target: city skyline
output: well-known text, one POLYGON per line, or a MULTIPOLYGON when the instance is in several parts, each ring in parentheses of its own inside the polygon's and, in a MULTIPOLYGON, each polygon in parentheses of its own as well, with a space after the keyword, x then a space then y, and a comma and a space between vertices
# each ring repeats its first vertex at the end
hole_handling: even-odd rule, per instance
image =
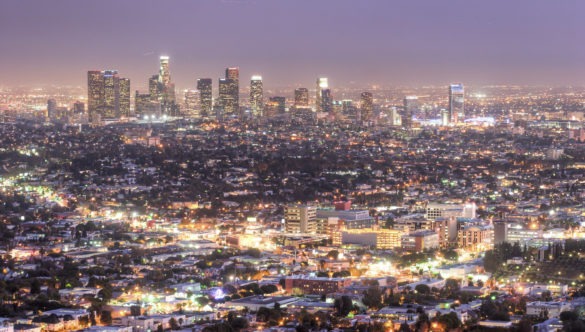
POLYGON ((549 1, 518 1, 511 5, 500 1, 470 5, 463 1, 437 2, 421 1, 406 3, 371 1, 321 1, 317 4, 306 2, 230 1, 115 2, 108 1, 76 3, 71 1, 51 2, 31 1, 6 1, 0 4, 0 35, 4 43, 0 69, 3 73, 0 84, 5 86, 51 84, 83 86, 85 73, 90 69, 111 68, 124 72, 142 90, 160 55, 170 55, 173 80, 180 89, 194 87, 199 77, 220 78, 224 67, 237 66, 246 80, 254 74, 262 74, 268 87, 307 86, 320 74, 329 77, 334 86, 371 85, 395 86, 463 82, 471 84, 585 85, 585 47, 578 39, 585 30, 585 23, 580 19, 585 5, 576 1, 553 3, 549 1), (166 24, 151 24, 158 20, 166 24))

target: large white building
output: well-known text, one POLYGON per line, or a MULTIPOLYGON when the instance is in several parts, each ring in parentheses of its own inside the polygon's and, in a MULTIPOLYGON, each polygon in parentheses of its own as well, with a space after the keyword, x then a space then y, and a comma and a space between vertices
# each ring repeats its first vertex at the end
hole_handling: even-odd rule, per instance
POLYGON ((429 220, 435 220, 439 218, 459 217, 471 219, 476 219, 476 207, 475 203, 457 204, 427 203, 426 209, 425 218, 429 220))
POLYGON ((538 316, 545 315, 549 318, 558 318, 561 312, 571 310, 570 304, 566 302, 559 302, 555 301, 547 302, 536 301, 534 302, 528 302, 526 305, 526 315, 531 316, 538 316))
POLYGON ((307 233, 312 234, 316 233, 316 217, 317 209, 315 206, 305 205, 296 205, 292 206, 287 206, 285 209, 285 228, 287 233, 307 233))

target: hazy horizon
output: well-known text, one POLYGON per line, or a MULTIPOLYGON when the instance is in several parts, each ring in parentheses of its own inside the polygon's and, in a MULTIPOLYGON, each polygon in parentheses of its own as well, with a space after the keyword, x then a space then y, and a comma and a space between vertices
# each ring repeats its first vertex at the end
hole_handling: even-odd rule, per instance
POLYGON ((491 1, 399 1, 369 0, 361 1, 333 0, 311 1, 227 0, 113 1, 78 1, 7 0, 0 2, 0 38, 3 42, 0 65, 0 86, 68 85, 85 87, 88 69, 117 69, 122 77, 131 78, 132 90, 146 87, 149 76, 158 73, 158 55, 169 55, 171 75, 178 88, 194 88, 196 78, 207 77, 214 79, 214 88, 227 66, 239 66, 241 86, 246 86, 254 73, 262 75, 266 87, 312 86, 319 75, 328 76, 332 87, 370 86, 379 85, 384 87, 434 85, 462 82, 468 85, 585 86, 585 45, 580 38, 585 34, 585 3, 576 0, 555 2, 545 0, 491 1))

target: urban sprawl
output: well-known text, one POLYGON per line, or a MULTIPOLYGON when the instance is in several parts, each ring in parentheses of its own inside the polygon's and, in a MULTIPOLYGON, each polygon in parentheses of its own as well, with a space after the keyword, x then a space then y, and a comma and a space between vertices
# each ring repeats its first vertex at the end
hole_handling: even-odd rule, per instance
POLYGON ((585 89, 508 86, 465 87, 459 83, 436 87, 404 88, 336 88, 323 76, 312 86, 265 90, 259 74, 244 84, 236 67, 227 68, 215 90, 212 78, 199 78, 191 89, 176 91, 170 75, 169 57, 161 56, 159 73, 144 80, 148 90, 131 92, 130 81, 115 70, 88 70, 86 88, 0 88, 0 332, 54 332, 63 331, 122 332, 184 331, 223 332, 253 331, 288 332, 329 331, 585 331, 585 179, 585 89))

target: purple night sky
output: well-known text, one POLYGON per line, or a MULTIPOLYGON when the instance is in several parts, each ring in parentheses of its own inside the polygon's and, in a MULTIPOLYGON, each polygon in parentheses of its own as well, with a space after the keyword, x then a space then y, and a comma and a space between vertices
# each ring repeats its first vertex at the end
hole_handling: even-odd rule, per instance
POLYGON ((158 55, 170 55, 172 80, 181 88, 194 87, 196 78, 209 76, 215 80, 222 75, 226 66, 240 66, 242 82, 247 82, 252 74, 261 74, 267 86, 302 85, 312 87, 318 74, 329 76, 331 86, 443 84, 453 81, 477 84, 585 85, 585 0, 575 0, 275 0, 1 0, 0 5, 0 84, 7 86, 41 84, 64 84, 84 86, 88 69, 119 69, 121 76, 131 78, 133 89, 145 87, 148 76, 158 72, 158 55))

